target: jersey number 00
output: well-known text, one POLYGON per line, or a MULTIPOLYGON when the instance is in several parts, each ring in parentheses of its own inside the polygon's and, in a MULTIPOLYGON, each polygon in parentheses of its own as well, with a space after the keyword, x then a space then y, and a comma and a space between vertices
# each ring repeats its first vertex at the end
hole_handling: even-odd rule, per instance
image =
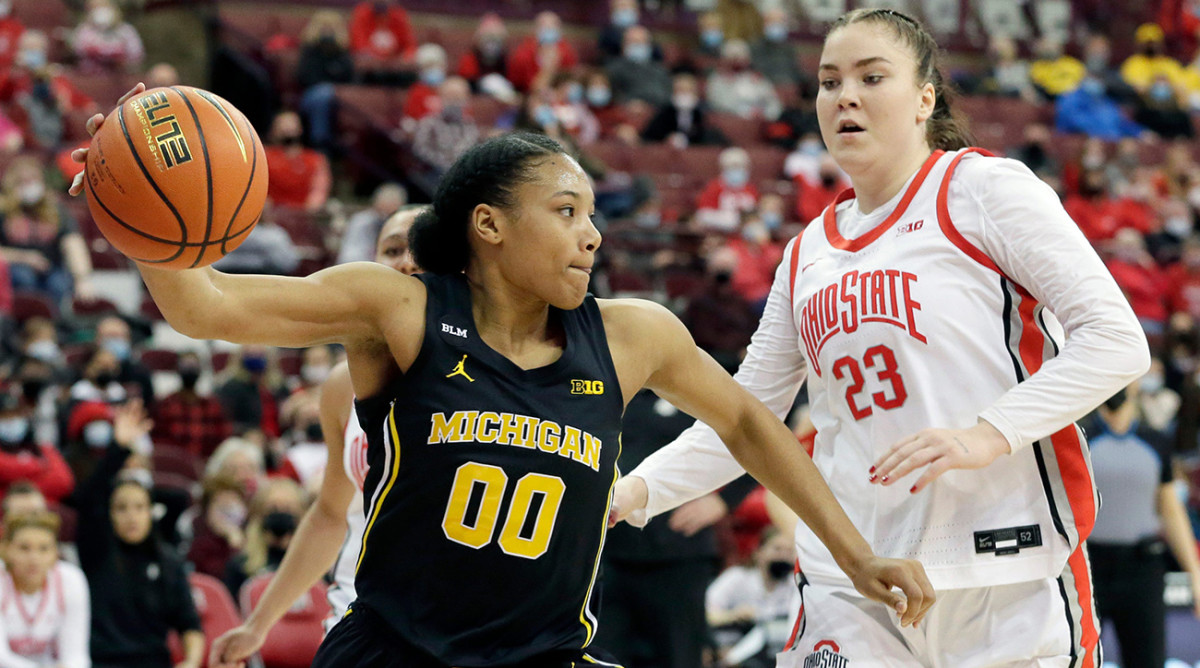
MULTIPOLYGON (((508 475, 498 466, 469 462, 457 469, 442 525, 445 536, 452 541, 478 550, 492 542, 508 482, 508 475), (467 517, 473 497, 478 499, 473 519, 467 517)), ((505 554, 535 560, 547 551, 565 488, 562 478, 536 473, 528 473, 517 481, 506 512, 498 543, 505 554), (532 526, 528 528, 530 512, 534 505, 534 498, 540 496, 540 504, 532 526)))

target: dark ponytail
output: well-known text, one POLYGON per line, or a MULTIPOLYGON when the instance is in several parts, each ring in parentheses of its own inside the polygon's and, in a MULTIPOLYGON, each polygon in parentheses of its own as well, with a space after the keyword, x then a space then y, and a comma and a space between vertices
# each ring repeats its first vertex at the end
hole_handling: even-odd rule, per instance
POLYGON ((409 242, 415 261, 424 271, 441 274, 458 273, 466 269, 470 258, 470 247, 467 234, 470 216, 479 204, 486 204, 511 211, 516 207, 516 186, 531 181, 538 159, 566 153, 561 145, 544 135, 518 132, 498 136, 473 147, 457 159, 441 179, 432 205, 417 217, 409 233, 409 242))
POLYGON ((926 122, 926 140, 931 149, 956 150, 973 145, 974 139, 965 122, 952 110, 956 95, 951 85, 945 81, 938 66, 939 49, 933 37, 914 19, 900 12, 889 9, 863 9, 854 10, 843 15, 833 22, 826 37, 838 29, 855 23, 867 21, 887 25, 910 48, 917 63, 916 77, 919 84, 930 83, 934 86, 936 101, 933 113, 926 122))

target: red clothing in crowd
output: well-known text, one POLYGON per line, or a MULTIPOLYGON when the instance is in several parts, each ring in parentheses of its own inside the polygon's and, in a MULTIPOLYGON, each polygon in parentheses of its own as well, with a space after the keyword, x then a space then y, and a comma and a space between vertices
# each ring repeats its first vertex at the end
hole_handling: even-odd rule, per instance
MULTIPOLYGON (((697 199, 697 209, 711 209, 741 213, 751 211, 757 207, 760 195, 753 183, 749 182, 739 188, 733 188, 727 185, 722 177, 716 177, 709 182, 697 199)), ((736 223, 729 231, 737 227, 736 223)))
POLYGON ((1172 288, 1165 272, 1154 265, 1147 266, 1118 259, 1113 259, 1106 264, 1115 281, 1127 296, 1135 315, 1140 319, 1162 323, 1166 321, 1169 314, 1164 300, 1172 288))
POLYGON ((222 536, 217 533, 209 525, 203 516, 198 516, 193 521, 193 539, 186 559, 194 564, 196 571, 221 579, 225 577, 227 563, 238 551, 222 536))
POLYGON ((507 73, 504 70, 506 58, 501 57, 496 67, 486 67, 481 63, 478 52, 474 49, 465 53, 460 58, 456 70, 457 74, 470 82, 475 83, 485 76, 494 73, 503 76, 507 73))
POLYGON ((1064 208, 1079 227, 1089 241, 1094 242, 1111 239, 1120 229, 1131 227, 1143 233, 1151 231, 1154 225, 1153 213, 1144 205, 1131 199, 1122 199, 1118 200, 1105 197, 1088 198, 1081 195, 1070 195, 1064 203, 1064 208))
POLYGON ((418 120, 441 111, 441 104, 437 89, 422 81, 418 81, 408 89, 403 109, 403 117, 418 120))
MULTIPOLYGON (((539 45, 535 37, 531 36, 521 42, 514 51, 508 61, 508 79, 516 89, 522 92, 528 92, 533 81, 540 71, 541 67, 538 60, 538 53, 539 45)), ((558 71, 564 71, 572 69, 579 64, 579 57, 574 48, 564 40, 560 39, 557 44, 559 55, 558 71)))
POLYGON ((800 221, 807 224, 822 214, 825 208, 834 201, 838 193, 848 186, 839 180, 832 186, 827 188, 820 180, 812 182, 800 175, 796 175, 794 179, 797 194, 796 211, 800 221))
POLYGON ((353 53, 368 55, 380 59, 389 59, 399 57, 411 58, 417 47, 416 39, 406 11, 401 7, 393 5, 382 15, 377 15, 374 10, 374 2, 360 2, 352 12, 349 28, 350 38, 350 48, 353 53))
POLYGON ((0 69, 6 69, 10 68, 17 54, 17 44, 19 39, 24 31, 24 27, 21 22, 11 15, 0 20, 0 69))
POLYGON ((737 268, 732 277, 731 284, 734 290, 751 304, 762 304, 770 292, 776 270, 783 258, 783 247, 775 243, 755 244, 738 237, 730 239, 728 246, 736 253, 738 260, 737 268))
POLYGON ((152 414, 153 424, 152 439, 157 443, 167 443, 179 446, 198 456, 207 457, 227 438, 232 434, 232 425, 221 404, 216 398, 191 394, 186 396, 181 390, 154 403, 152 414))
MULTIPOLYGON (((50 80, 50 87, 56 98, 60 103, 65 105, 64 111, 68 111, 84 109, 94 104, 93 100, 75 86, 67 76, 60 74, 54 74, 50 80)), ((14 101, 19 95, 31 91, 33 87, 33 79, 26 70, 0 68, 0 103, 8 103, 14 101)))
POLYGON ((305 207, 319 172, 327 168, 325 155, 305 147, 295 157, 291 156, 285 148, 278 146, 266 146, 265 151, 269 174, 268 195, 276 205, 300 208, 305 207))
POLYGON ((11 314, 13 306, 13 290, 8 265, 4 259, 0 256, 0 313, 11 314))
POLYGON ((1167 270, 1167 276, 1170 291, 1167 296, 1169 309, 1173 312, 1181 311, 1189 314, 1194 318, 1200 319, 1200 267, 1192 270, 1182 263, 1178 263, 1167 270))
POLYGON ((1186 61, 1190 61, 1196 50, 1198 36, 1200 29, 1200 17, 1188 10, 1186 0, 1163 0, 1160 6, 1158 21, 1164 32, 1176 47, 1175 55, 1186 61))
POLYGON ((75 483, 73 474, 56 447, 49 444, 43 444, 32 450, 22 449, 15 452, 5 450, 0 452, 0 501, 11 484, 23 480, 33 483, 42 493, 49 502, 56 503, 71 493, 75 483))

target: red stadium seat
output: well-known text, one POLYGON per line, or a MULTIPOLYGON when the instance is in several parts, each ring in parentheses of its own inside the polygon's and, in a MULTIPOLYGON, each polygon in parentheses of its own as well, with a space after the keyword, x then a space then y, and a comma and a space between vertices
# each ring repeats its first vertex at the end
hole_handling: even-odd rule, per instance
POLYGON ((177 367, 179 354, 175 351, 171 350, 157 349, 150 349, 141 353, 140 359, 143 366, 152 371, 175 371, 177 367))
POLYGON ((23 321, 33 317, 42 317, 54 320, 57 315, 57 309, 52 301, 46 296, 40 293, 22 290, 16 290, 13 294, 13 305, 12 309, 13 317, 18 321, 23 321))
POLYGON ((199 481, 203 473, 203 463, 201 459, 181 447, 161 444, 156 443, 151 455, 152 467, 155 472, 160 472, 174 474, 193 481, 199 481))
MULTIPOLYGON (((194 573, 188 576, 196 609, 199 616, 206 641, 202 666, 207 666, 207 657, 212 641, 224 633, 240 625, 242 618, 232 598, 224 584, 214 577, 200 573, 194 573)), ((173 632, 168 640, 172 655, 173 664, 183 660, 182 648, 178 638, 173 632)))
POLYGON ((75 298, 72 302, 72 312, 77 316, 99 316, 118 312, 117 307, 111 301, 101 298, 96 298, 88 300, 82 300, 75 298))
MULTIPOLYGON (((260 656, 265 668, 309 668, 324 635, 323 621, 328 615, 330 610, 326 597, 326 584, 318 583, 293 604, 291 608, 269 632, 260 651, 260 656)), ((243 585, 239 593, 243 614, 247 615, 254 609, 275 573, 267 573, 253 577, 243 585)))

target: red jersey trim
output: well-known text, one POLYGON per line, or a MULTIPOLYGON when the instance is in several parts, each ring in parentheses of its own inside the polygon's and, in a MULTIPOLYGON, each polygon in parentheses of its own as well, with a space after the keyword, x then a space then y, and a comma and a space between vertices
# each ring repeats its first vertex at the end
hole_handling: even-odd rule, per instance
POLYGON ((864 235, 854 239, 845 239, 837 230, 836 209, 839 204, 856 196, 852 187, 841 192, 834 201, 826 210, 824 216, 824 226, 827 239, 832 246, 840 250, 858 252, 878 239, 893 226, 898 219, 904 214, 909 204, 921 187, 926 177, 940 157, 945 153, 941 150, 936 150, 927 159, 920 169, 893 212, 882 222, 864 235))
POLYGON ((790 273, 789 286, 790 304, 793 312, 795 307, 794 297, 796 280, 798 273, 800 242, 803 232, 802 230, 795 238, 790 261, 790 273))
POLYGON ((972 147, 963 151, 952 160, 941 182, 937 196, 936 207, 939 226, 946 237, 966 255, 983 266, 1003 276, 1003 272, 997 266, 984 252, 969 242, 955 227, 950 216, 948 208, 948 189, 953 174, 958 164, 964 156, 970 153, 978 153, 985 156, 994 157, 992 153, 980 148, 972 147))

